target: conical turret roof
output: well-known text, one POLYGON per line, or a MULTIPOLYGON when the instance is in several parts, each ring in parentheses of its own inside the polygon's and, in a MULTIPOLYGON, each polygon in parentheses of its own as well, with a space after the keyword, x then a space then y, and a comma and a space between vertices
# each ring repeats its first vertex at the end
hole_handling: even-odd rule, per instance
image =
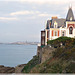
POLYGON ((70 20, 74 21, 74 17, 72 9, 73 8, 69 8, 68 13, 66 19, 66 21, 70 21, 70 20))

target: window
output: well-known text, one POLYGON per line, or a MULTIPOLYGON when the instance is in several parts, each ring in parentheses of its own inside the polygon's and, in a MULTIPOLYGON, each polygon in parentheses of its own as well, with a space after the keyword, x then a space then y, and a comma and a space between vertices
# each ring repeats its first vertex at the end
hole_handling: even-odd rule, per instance
POLYGON ((64 32, 62 32, 62 36, 64 36, 64 32))
POLYGON ((57 28, 57 25, 55 23, 54 28, 57 28))
POLYGON ((55 36, 57 36, 57 32, 55 30, 55 36))
POLYGON ((72 33, 73 28, 71 26, 69 29, 69 34, 73 34, 72 33))
POLYGON ((57 28, 58 26, 56 20, 54 23, 54 28, 57 28))
POLYGON ((55 28, 58 28, 56 26, 55 24, 55 28))

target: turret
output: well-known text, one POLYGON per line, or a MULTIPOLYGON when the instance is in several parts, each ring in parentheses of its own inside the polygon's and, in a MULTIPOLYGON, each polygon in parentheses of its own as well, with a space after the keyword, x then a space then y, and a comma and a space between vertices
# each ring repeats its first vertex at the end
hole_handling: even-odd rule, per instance
POLYGON ((74 21, 75 20, 74 17, 73 12, 71 7, 70 7, 67 14, 66 21, 74 21))

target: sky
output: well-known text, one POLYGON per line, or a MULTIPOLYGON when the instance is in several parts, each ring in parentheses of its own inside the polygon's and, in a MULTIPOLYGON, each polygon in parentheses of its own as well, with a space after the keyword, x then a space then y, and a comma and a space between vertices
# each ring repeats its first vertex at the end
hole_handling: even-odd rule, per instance
POLYGON ((72 7, 73 13, 75 13, 75 1, 73 0, 0 0, 0 42, 8 43, 9 42, 23 41, 36 42, 40 42, 41 37, 40 33, 41 35, 41 30, 44 30, 45 28, 45 27, 47 20, 50 20, 52 16, 57 16, 59 18, 66 18, 66 17, 69 7, 72 7))

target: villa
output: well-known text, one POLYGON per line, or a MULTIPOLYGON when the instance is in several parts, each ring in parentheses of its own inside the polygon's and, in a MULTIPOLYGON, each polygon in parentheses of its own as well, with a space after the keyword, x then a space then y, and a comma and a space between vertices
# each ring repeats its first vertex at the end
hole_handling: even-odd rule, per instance
POLYGON ((41 47, 43 45, 47 45, 47 41, 50 40, 52 40, 62 36, 65 36, 74 38, 75 36, 75 21, 73 13, 72 8, 70 7, 67 14, 66 19, 59 18, 56 16, 51 18, 51 20, 47 20, 47 23, 45 28, 42 32, 41 30, 41 47))

